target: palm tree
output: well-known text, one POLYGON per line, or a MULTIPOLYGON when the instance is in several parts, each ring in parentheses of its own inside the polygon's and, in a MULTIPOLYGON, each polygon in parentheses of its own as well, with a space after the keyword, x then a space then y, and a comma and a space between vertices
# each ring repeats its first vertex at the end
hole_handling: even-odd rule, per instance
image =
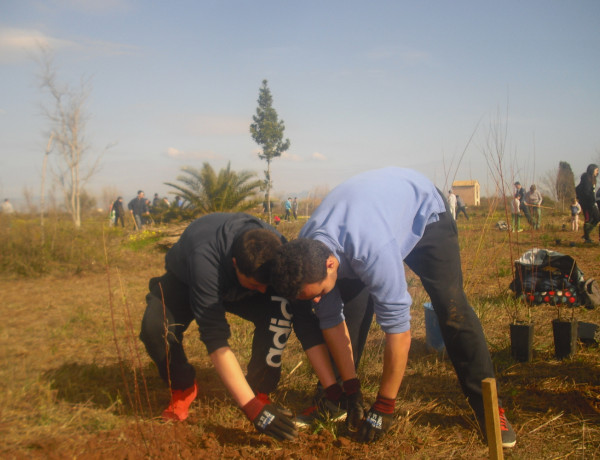
POLYGON ((256 206, 261 202, 255 197, 262 184, 260 179, 251 180, 256 174, 245 170, 238 172, 232 171, 229 162, 226 168, 220 170, 217 176, 211 165, 205 162, 200 170, 187 165, 181 170, 188 175, 179 175, 176 179, 184 185, 169 183, 164 184, 176 189, 184 200, 184 207, 193 211, 194 216, 213 212, 244 211, 256 206))

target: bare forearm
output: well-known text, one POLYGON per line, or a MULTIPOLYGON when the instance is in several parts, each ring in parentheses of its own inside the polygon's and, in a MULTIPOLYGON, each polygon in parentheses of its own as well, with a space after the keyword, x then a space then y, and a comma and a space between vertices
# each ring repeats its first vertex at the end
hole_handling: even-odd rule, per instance
POLYGON ((247 382, 242 370, 237 359, 232 351, 229 347, 222 347, 210 354, 211 360, 224 385, 240 407, 242 407, 255 397, 254 393, 247 382))
POLYGON ((395 399, 399 390, 406 368, 411 341, 411 333, 409 331, 399 334, 386 334, 386 342, 384 354, 384 360, 383 371, 380 386, 379 394, 386 398, 395 399))
POLYGON ((326 344, 322 344, 309 348, 305 352, 317 376, 323 387, 326 388, 335 383, 335 377, 331 363, 331 359, 326 344))
POLYGON ((337 367, 343 381, 355 378, 356 374, 354 363, 352 347, 347 327, 345 321, 336 326, 322 331, 329 350, 337 367))

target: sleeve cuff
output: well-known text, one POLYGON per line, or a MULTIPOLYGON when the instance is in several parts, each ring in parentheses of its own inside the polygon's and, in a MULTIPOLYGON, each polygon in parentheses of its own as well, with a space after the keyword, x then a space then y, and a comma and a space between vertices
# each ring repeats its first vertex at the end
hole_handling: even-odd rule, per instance
POLYGON ((343 313, 344 304, 341 298, 338 288, 334 286, 334 289, 324 296, 321 299, 319 303, 314 304, 314 308, 320 324, 320 329, 328 329, 336 326, 345 320, 343 313))

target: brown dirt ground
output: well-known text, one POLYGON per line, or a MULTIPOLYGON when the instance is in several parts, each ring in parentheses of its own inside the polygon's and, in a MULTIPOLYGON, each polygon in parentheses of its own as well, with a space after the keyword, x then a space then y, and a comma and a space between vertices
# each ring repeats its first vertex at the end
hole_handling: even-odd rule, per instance
MULTIPOLYGON (((118 263, 111 267, 111 287, 105 273, 89 273, 72 277, 0 280, 4 301, 1 312, 5 322, 0 329, 0 388, 6 395, 0 413, 0 454, 2 458, 92 459, 261 458, 301 459, 344 458, 487 458, 488 448, 481 442, 448 361, 426 347, 422 308, 413 308, 413 340, 407 372, 398 398, 396 424, 390 434, 371 446, 355 442, 341 425, 326 425, 324 429, 302 432, 296 441, 279 442, 257 433, 230 401, 205 356, 194 359, 202 389, 186 423, 163 424, 158 416, 169 398, 144 354, 131 345, 142 313, 147 280, 161 271, 163 257, 159 252, 140 256, 139 269, 120 272, 118 263), (138 355, 124 371, 117 357, 138 355), (106 413, 106 427, 93 424, 106 413), (108 292, 118 307, 111 312, 108 292), (117 327, 112 333, 112 321, 116 314, 117 327), (125 401, 116 405, 119 396, 125 401)), ((510 281, 510 259, 506 245, 507 234, 489 230, 492 243, 479 250, 480 225, 471 221, 461 225, 465 279, 470 298, 480 300, 479 312, 497 369, 499 389, 519 439, 516 448, 505 451, 506 458, 600 458, 600 352, 597 346, 580 346, 574 358, 561 361, 554 360, 550 321, 556 315, 556 308, 541 304, 531 312, 536 326, 534 361, 519 364, 511 359, 507 335, 507 312, 493 302, 510 281)), ((573 255, 587 277, 600 277, 600 246, 584 247, 571 232, 551 231, 519 234, 513 250, 512 260, 531 247, 546 247, 573 255)), ((288 365, 275 399, 299 412, 310 399, 311 373, 289 374, 301 355, 296 341, 292 340, 288 365)), ((381 333, 372 331, 360 375, 368 402, 374 398, 380 371, 381 333)), ((588 310, 581 308, 575 310, 578 320, 600 324, 600 309, 588 310)), ((418 280, 410 279, 416 306, 424 300, 418 280)), ((203 353, 196 337, 190 340, 190 355, 203 353)))

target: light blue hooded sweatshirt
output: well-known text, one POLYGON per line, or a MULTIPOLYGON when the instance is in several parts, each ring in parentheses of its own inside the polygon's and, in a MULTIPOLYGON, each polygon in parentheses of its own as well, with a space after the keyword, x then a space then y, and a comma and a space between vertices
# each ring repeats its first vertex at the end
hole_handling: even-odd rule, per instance
MULTIPOLYGON (((339 261, 338 278, 361 279, 374 299, 374 308, 377 322, 385 333, 401 333, 410 329, 410 307, 412 300, 408 292, 403 261, 423 236, 426 225, 439 220, 438 214, 446 212, 444 201, 434 184, 423 175, 413 170, 391 167, 360 174, 339 185, 328 194, 300 232, 299 237, 321 241, 328 247, 339 261)), ((322 330, 334 327, 343 321, 343 304, 337 286, 314 305, 322 330)))

